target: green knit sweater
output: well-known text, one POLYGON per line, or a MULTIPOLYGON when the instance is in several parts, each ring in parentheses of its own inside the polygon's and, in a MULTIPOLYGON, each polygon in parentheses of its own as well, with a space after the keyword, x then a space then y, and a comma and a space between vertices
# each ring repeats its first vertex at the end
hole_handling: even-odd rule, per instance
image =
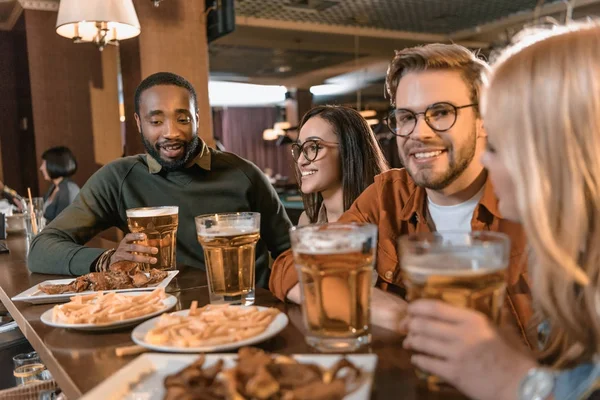
POLYGON ((256 286, 268 287, 269 270, 267 248, 273 259, 290 247, 289 236, 290 222, 277 194, 260 169, 253 164, 233 154, 211 149, 199 157, 209 156, 208 162, 197 162, 189 168, 168 173, 156 167, 158 163, 146 155, 129 156, 109 163, 94 174, 82 188, 78 197, 32 241, 27 267, 33 272, 59 274, 81 275, 90 272, 103 249, 82 246, 98 233, 110 227, 117 227, 128 233, 126 209, 138 207, 177 205, 179 209, 179 223, 177 235, 177 263, 204 269, 204 257, 202 248, 197 240, 194 217, 202 214, 225 212, 252 211, 261 213, 261 237, 256 250, 256 286))

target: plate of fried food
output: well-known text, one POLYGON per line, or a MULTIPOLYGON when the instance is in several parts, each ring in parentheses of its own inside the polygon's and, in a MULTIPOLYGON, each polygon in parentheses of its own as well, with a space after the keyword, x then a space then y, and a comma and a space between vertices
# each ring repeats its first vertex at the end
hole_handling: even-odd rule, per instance
POLYGON ((57 305, 42 314, 41 321, 45 324, 53 327, 93 331, 111 330, 135 325, 147 319, 168 311, 176 305, 177 299, 173 296, 165 293, 164 289, 160 288, 150 292, 118 293, 112 292, 108 293, 100 292, 87 295, 80 295, 72 297, 69 303, 57 305))
POLYGON ((74 278, 45 281, 32 287, 12 298, 13 301, 22 301, 34 304, 42 304, 68 302, 74 294, 91 294, 98 291, 111 292, 122 292, 151 291, 157 288, 166 288, 171 280, 177 275, 179 271, 165 271, 153 268, 148 271, 143 271, 139 263, 127 261, 121 261, 111 265, 108 271, 100 272, 94 272, 74 278))
POLYGON ((186 399, 218 400, 233 399, 238 400, 253 399, 306 400, 362 400, 369 399, 378 356, 373 354, 339 355, 301 355, 285 356, 267 353, 257 348, 243 347, 237 354, 173 355, 150 353, 143 354, 89 392, 83 399, 91 400, 108 398, 157 400, 186 399))
POLYGON ((264 341, 276 335, 286 327, 289 321, 285 314, 274 308, 255 306, 209 305, 199 308, 195 300, 191 305, 190 309, 162 315, 137 326, 132 333, 132 339, 136 344, 155 351, 193 353, 224 351, 233 349, 264 341))

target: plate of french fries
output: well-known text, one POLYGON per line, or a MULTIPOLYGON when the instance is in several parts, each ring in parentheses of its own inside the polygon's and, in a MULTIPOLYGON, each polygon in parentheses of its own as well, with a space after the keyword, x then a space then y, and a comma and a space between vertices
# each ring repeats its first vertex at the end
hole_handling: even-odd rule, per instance
POLYGON ((132 339, 136 344, 156 351, 190 353, 225 351, 264 341, 276 335, 287 326, 289 320, 285 314, 274 308, 255 306, 207 305, 199 308, 195 300, 189 309, 171 313, 167 313, 142 323, 133 330, 132 339))
POLYGON ((173 308, 178 300, 173 296, 165 293, 163 287, 150 292, 132 292, 128 293, 104 292, 99 292, 87 295, 80 295, 71 297, 71 302, 55 306, 42 314, 41 321, 47 325, 58 328, 65 328, 91 331, 110 330, 135 325, 145 320, 161 314, 173 308))

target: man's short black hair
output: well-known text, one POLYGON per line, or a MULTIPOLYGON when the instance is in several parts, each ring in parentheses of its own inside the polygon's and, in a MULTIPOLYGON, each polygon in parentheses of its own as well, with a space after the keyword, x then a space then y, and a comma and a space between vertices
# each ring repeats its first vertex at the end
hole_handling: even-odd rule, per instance
POLYGON ((69 148, 62 146, 58 147, 54 147, 46 150, 42 155, 42 159, 46 161, 46 167, 48 174, 51 179, 56 179, 62 177, 70 177, 77 171, 77 163, 73 154, 69 148))
POLYGON ((139 107, 141 94, 146 90, 152 87, 160 85, 173 85, 187 89, 191 96, 194 104, 194 108, 197 109, 197 97, 195 89, 189 81, 182 77, 176 74, 168 72, 158 72, 147 77, 137 86, 135 93, 135 113, 139 115, 139 107))

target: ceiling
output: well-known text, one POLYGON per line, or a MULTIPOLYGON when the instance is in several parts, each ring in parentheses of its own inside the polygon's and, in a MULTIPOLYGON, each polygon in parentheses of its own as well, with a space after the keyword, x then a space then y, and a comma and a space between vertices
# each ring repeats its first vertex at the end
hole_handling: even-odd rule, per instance
MULTIPOLYGON (((388 64, 396 49, 433 42, 455 42, 474 49, 482 49, 484 54, 489 49, 505 45, 513 34, 532 21, 551 17, 562 23, 567 19, 567 1, 561 0, 235 0, 236 31, 210 44, 210 65, 213 78, 264 84, 278 84, 290 87, 304 88, 333 82, 347 82, 348 94, 316 98, 317 102, 332 101, 356 101, 358 90, 363 103, 377 103, 388 106, 383 96, 383 82, 388 64)), ((600 0, 577 0, 570 11, 575 19, 590 15, 600 15, 600 0)))
MULTIPOLYGON (((363 101, 384 103, 382 85, 388 63, 396 49, 433 42, 456 42, 475 49, 488 49, 506 44, 508 39, 524 25, 545 17, 551 17, 561 22, 566 20, 568 2, 573 4, 572 17, 576 19, 591 15, 600 15, 600 0, 453 0, 235 0, 236 31, 209 44, 211 79, 282 85, 293 88, 305 88, 332 82, 345 85, 350 93, 343 97, 322 97, 319 101, 356 98, 356 92, 360 91, 363 101)), ((0 0, 0 30, 11 30, 23 8, 56 10, 58 0, 0 0)), ((170 7, 177 1, 192 0, 162 0, 160 7, 170 7)), ((151 0, 133 0, 135 4, 151 0)))
MULTIPOLYGON (((235 8, 237 15, 276 20, 295 22, 304 22, 331 25, 367 27, 399 31, 447 34, 507 17, 518 12, 535 8, 538 0, 237 0, 235 8)), ((559 2, 563 0, 547 0, 546 3, 559 2)))

